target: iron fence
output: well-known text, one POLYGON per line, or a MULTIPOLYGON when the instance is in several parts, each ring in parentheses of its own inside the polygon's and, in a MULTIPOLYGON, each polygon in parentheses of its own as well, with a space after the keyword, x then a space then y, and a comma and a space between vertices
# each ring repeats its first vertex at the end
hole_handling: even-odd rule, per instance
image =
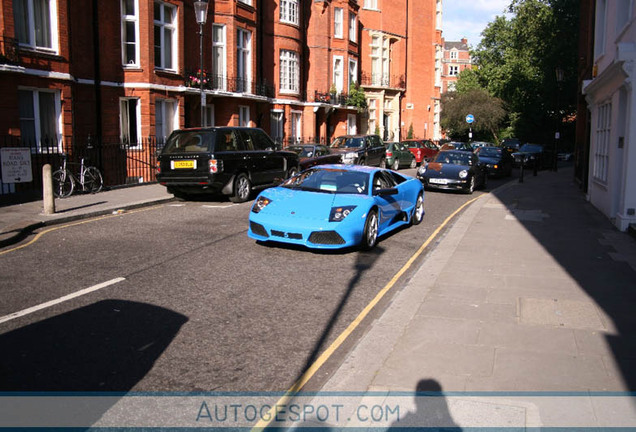
POLYGON ((42 167, 46 164, 50 164, 53 171, 58 170, 62 163, 62 156, 66 154, 68 162, 77 163, 83 158, 87 164, 98 167, 103 175, 105 188, 114 188, 127 185, 151 183, 156 181, 156 166, 158 143, 160 149, 162 142, 152 137, 139 140, 134 143, 123 142, 118 138, 97 139, 89 137, 84 140, 71 140, 66 138, 62 141, 52 140, 31 141, 12 136, 0 137, 0 148, 17 148, 28 149, 32 178, 31 182, 2 183, 2 167, 0 163, 0 204, 24 202, 42 197, 42 167))

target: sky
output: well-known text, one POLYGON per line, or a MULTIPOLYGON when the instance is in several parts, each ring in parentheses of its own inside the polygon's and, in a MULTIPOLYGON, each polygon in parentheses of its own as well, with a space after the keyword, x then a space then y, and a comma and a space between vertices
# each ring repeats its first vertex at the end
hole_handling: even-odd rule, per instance
POLYGON ((443 31, 442 35, 446 41, 460 41, 463 37, 467 37, 469 46, 476 47, 479 43, 481 38, 480 34, 486 27, 498 15, 503 15, 504 11, 511 2, 510 0, 443 0, 442 4, 443 22, 442 27, 443 31))

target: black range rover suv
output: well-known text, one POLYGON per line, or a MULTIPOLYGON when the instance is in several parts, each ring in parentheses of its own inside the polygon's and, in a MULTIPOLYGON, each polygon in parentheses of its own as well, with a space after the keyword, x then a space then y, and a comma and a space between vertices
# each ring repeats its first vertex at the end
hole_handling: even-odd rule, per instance
POLYGON ((158 157, 157 168, 157 180, 177 197, 186 197, 191 194, 209 193, 226 195, 234 202, 243 202, 249 200, 253 188, 263 188, 278 184, 283 180, 297 173, 299 168, 299 156, 294 152, 278 150, 271 139, 263 130, 256 128, 224 127, 185 129, 173 131, 158 157))

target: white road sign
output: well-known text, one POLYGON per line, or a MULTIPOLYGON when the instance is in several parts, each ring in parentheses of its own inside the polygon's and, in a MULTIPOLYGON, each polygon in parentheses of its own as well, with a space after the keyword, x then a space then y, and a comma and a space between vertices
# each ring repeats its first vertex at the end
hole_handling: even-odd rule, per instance
POLYGON ((23 183, 33 181, 32 172, 31 153, 29 148, 0 148, 0 160, 2 175, 2 182, 6 184, 13 183, 23 183))

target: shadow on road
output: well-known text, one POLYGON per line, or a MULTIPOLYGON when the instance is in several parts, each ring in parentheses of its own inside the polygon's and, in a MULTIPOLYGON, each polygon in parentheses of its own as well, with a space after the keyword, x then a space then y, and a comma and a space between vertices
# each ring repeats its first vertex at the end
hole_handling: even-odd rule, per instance
POLYGON ((12 391, 83 392, 104 391, 125 392, 130 390, 144 377, 174 338, 182 326, 188 321, 187 317, 169 310, 147 304, 118 300, 105 300, 14 330, 0 336, 0 391, 12 391))

